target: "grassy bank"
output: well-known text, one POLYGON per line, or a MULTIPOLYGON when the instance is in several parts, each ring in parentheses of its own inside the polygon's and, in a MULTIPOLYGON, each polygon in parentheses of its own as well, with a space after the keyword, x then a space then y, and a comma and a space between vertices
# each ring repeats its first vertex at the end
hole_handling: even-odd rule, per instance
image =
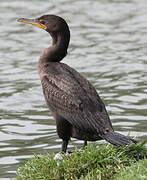
POLYGON ((122 180, 129 180, 131 179, 136 180, 143 179, 147 179, 147 149, 142 143, 137 145, 131 145, 127 147, 115 147, 111 145, 100 145, 98 148, 94 145, 89 145, 83 151, 79 152, 75 152, 68 155, 63 155, 62 160, 54 160, 54 155, 38 155, 31 159, 22 167, 18 169, 16 179, 19 180, 79 180, 77 179, 84 180, 105 180, 109 179, 122 180))

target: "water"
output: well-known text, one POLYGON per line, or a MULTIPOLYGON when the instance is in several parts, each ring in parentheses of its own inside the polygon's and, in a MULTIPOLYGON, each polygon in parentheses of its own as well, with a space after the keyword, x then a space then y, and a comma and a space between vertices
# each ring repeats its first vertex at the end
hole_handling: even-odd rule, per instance
MULTIPOLYGON (((51 39, 46 32, 28 25, 17 23, 16 19, 22 17, 33 18, 47 13, 59 15, 66 19, 69 24, 71 31, 71 39, 68 56, 63 61, 76 69, 89 79, 96 88, 106 104, 115 129, 116 130, 126 135, 129 133, 141 140, 147 138, 147 47, 147 0, 87 0, 83 1, 65 0, 54 1, 24 0, 20 1, 16 0, 0 0, 0 85, 0 180, 15 178, 15 173, 18 167, 35 153, 45 153, 55 151, 59 151, 61 147, 61 142, 56 133, 55 123, 52 116, 46 107, 42 92, 40 83, 36 68, 39 55, 43 49, 51 43, 51 39)), ((82 142, 77 140, 73 140, 68 147, 81 146, 82 142)))

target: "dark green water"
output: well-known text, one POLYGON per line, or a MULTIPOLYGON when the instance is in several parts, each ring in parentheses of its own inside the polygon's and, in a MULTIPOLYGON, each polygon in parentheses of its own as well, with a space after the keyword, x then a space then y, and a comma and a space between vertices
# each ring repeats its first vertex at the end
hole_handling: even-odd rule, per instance
MULTIPOLYGON (((89 79, 96 88, 107 106, 110 115, 115 129, 116 130, 126 135, 130 133, 131 136, 136 136, 139 140, 147 139, 147 0, 87 0, 83 1, 77 0, 49 0, 40 1, 38 0, 1 0, 0 3, 0 180, 8 180, 15 175, 16 170, 23 162, 34 154, 59 151, 61 146, 61 141, 56 134, 56 130, 55 123, 45 104, 38 75, 36 70, 38 57, 42 50, 50 44, 51 40, 47 33, 37 28, 22 24, 16 22, 16 19, 22 17, 33 18, 47 13, 59 15, 66 19, 71 29, 71 40, 68 55, 63 61, 73 67, 89 79)), ((74 139, 71 143, 69 147, 80 146, 82 142, 74 139)))

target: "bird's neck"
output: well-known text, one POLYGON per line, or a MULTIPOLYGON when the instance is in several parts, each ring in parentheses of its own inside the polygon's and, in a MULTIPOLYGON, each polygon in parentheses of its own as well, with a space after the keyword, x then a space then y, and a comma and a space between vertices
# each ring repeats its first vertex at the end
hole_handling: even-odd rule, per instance
POLYGON ((59 62, 60 61, 66 56, 67 52, 67 50, 69 42, 70 36, 69 31, 68 33, 64 32, 65 33, 50 33, 50 34, 52 38, 52 45, 44 50, 40 57, 39 63, 55 62, 59 62))

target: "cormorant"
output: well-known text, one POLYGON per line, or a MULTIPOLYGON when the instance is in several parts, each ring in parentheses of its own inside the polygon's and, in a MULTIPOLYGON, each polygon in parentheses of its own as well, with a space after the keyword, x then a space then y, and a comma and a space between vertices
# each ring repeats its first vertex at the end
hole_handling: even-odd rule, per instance
POLYGON ((42 85, 43 91, 44 96, 47 104, 53 115, 56 121, 57 128, 57 132, 59 136, 62 140, 62 151, 66 153, 68 142, 72 136, 80 140, 84 140, 84 144, 86 145, 88 141, 94 141, 103 139, 114 145, 118 146, 122 145, 126 145, 132 142, 137 143, 134 139, 120 134, 114 131, 109 117, 104 104, 98 94, 96 90, 87 79, 82 76, 82 75, 72 68, 65 64, 60 62, 65 56, 66 56, 70 38, 70 31, 68 26, 65 20, 59 16, 53 15, 44 15, 38 18, 34 19, 19 18, 18 21, 36 26, 45 30, 51 35, 52 39, 52 45, 44 50, 40 57, 38 65, 38 70, 42 85))

